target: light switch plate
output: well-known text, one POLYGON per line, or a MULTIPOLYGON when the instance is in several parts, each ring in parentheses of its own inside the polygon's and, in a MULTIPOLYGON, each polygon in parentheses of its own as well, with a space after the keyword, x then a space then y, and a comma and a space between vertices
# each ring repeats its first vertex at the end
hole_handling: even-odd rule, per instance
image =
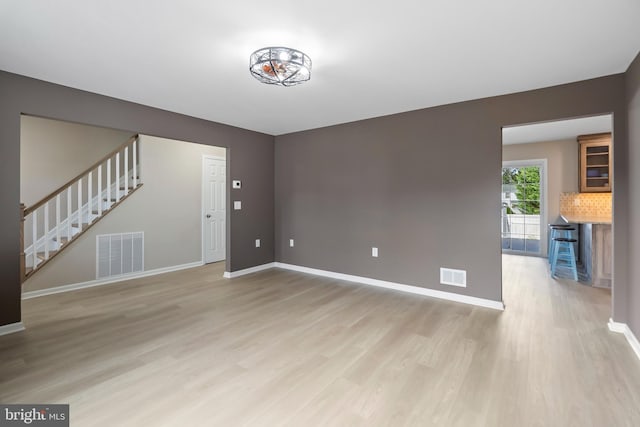
POLYGON ((241 201, 234 201, 234 210, 241 210, 242 208, 242 206, 241 201))
POLYGON ((376 247, 372 247, 372 257, 378 257, 378 248, 376 247))
POLYGON ((260 239, 256 239, 255 242, 255 247, 258 248, 261 246, 261 242, 260 239))
POLYGON ((233 180, 232 183, 232 188, 235 189, 241 189, 241 181, 239 180, 233 180))
POLYGON ((290 247, 294 247, 294 239, 290 239, 289 242, 290 247))

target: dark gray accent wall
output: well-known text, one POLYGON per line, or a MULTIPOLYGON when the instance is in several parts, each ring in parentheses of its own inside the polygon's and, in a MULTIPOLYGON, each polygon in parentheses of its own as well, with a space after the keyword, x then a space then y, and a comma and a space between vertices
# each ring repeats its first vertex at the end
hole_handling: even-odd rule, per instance
POLYGON ((274 261, 274 184, 274 138, 271 136, 157 109, 0 71, 0 177, 2 184, 0 194, 0 285, 0 326, 20 321, 19 245, 20 163, 20 113, 61 120, 111 128, 197 143, 227 147, 229 184, 231 179, 240 179, 244 182, 241 190, 228 190, 227 200, 243 200, 242 211, 228 210, 227 241, 227 271, 234 271, 274 261), (255 238, 262 238, 262 248, 254 248, 255 238))
POLYGON ((627 99, 629 152, 628 161, 630 165, 629 170, 629 199, 630 217, 628 233, 629 237, 628 257, 630 261, 629 266, 629 273, 628 324, 636 337, 640 337, 640 212, 640 55, 639 53, 626 73, 626 93, 627 99))
MULTIPOLYGON (((623 74, 532 91, 431 108, 276 137, 276 261, 463 294, 498 301, 502 300, 501 283, 500 211, 501 130, 502 126, 609 113, 614 113, 616 169, 614 187, 620 194, 615 203, 615 254, 626 254, 626 241, 627 145, 625 120, 626 112, 623 74), (439 285, 439 267, 467 269, 467 288, 439 285), (380 258, 371 258, 372 246, 379 247, 380 258), (295 238, 295 247, 289 248, 289 238, 295 238)), ((616 287, 614 301, 616 316, 626 316, 626 258, 615 256, 616 287)))

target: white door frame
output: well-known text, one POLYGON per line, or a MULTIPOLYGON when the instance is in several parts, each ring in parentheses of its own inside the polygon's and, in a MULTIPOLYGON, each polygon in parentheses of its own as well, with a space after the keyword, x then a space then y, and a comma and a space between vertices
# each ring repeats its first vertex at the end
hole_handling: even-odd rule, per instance
POLYGON ((502 161, 502 168, 509 167, 518 167, 535 166, 540 167, 540 175, 541 179, 540 186, 540 199, 541 203, 540 214, 540 251, 538 254, 530 253, 529 254, 545 257, 547 252, 546 250, 548 246, 546 228, 546 224, 548 220, 547 215, 547 196, 548 192, 547 177, 547 159, 530 159, 522 160, 502 161))
MULTIPOLYGON (((201 176, 201 261, 203 265, 206 264, 205 255, 206 250, 205 245, 205 212, 206 170, 206 160, 221 160, 225 162, 226 168, 228 172, 228 166, 226 157, 205 154, 202 155, 201 176)), ((227 199, 228 185, 226 184, 227 176, 225 176, 225 193, 224 197, 225 209, 225 216, 227 216, 226 212, 228 208, 227 203, 227 199)), ((226 249, 228 236, 227 237, 228 223, 227 225, 228 218, 225 218, 225 229, 224 236, 225 240, 224 244, 226 249)), ((225 259, 229 256, 225 251, 225 259)))

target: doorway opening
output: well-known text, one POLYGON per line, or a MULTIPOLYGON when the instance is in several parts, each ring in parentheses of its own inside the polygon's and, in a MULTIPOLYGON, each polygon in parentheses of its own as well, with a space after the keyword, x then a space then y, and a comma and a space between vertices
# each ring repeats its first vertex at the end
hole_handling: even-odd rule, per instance
MULTIPOLYGON (((20 193, 25 212, 36 211, 38 215, 25 224, 25 229, 32 232, 23 242, 22 258, 37 264, 41 256, 62 253, 23 281, 23 298, 89 286, 200 266, 203 262, 203 156, 215 159, 218 185, 215 202, 216 211, 216 262, 227 258, 228 221, 225 217, 227 148, 139 134, 135 134, 136 150, 123 143, 132 138, 132 132, 24 115, 21 119, 20 193), (118 235, 114 250, 100 251, 99 244, 105 237, 118 235), (139 244, 120 239, 132 233, 145 237, 139 244), (126 260, 135 260, 136 268, 118 268, 126 260), (110 265, 108 279, 101 273, 103 265, 110 265), (132 257, 134 248, 139 256, 132 257)), ((24 261, 24 272, 30 266, 24 261)))
MULTIPOLYGON (((538 269, 531 275, 543 272, 549 280, 578 284, 587 286, 613 289, 612 264, 613 255, 612 226, 612 207, 615 190, 612 179, 615 175, 615 166, 612 161, 615 148, 613 137, 613 115, 601 115, 503 127, 502 132, 502 144, 501 223, 500 228, 503 257, 503 271, 511 271, 519 265, 538 269), (554 275, 548 262, 549 250, 557 240, 553 238, 576 240, 563 243, 566 265, 571 263, 571 256, 576 257, 578 282, 574 281, 573 271, 558 269, 554 275), (570 230, 552 235, 550 224, 565 224, 570 230), (523 262, 520 255, 537 255, 541 260, 523 262), (606 140, 607 148, 596 147, 588 151, 587 147, 599 145, 602 138, 606 140), (567 243, 573 245, 573 255, 566 255, 570 250, 567 243), (584 183, 598 183, 589 189, 584 183), (609 164, 601 159, 608 156, 609 164)), ((510 288, 503 285, 503 292, 510 288)), ((506 302, 510 295, 503 295, 506 302)))

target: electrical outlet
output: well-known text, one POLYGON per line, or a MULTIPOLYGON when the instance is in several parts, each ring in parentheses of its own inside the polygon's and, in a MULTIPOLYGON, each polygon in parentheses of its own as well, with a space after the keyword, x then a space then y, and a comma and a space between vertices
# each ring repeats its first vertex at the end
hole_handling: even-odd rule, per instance
POLYGON ((573 202, 574 206, 580 206, 580 199, 576 198, 575 198, 573 202))
POLYGON ((240 210, 242 209, 242 205, 241 201, 234 201, 233 207, 234 205, 234 210, 240 210))
POLYGON ((261 241, 260 239, 256 239, 255 242, 255 247, 258 248, 261 246, 261 241))
POLYGON ((294 239, 290 239, 289 241, 289 245, 290 247, 294 247, 294 239))
POLYGON ((372 253, 371 251, 372 257, 378 257, 378 248, 376 247, 372 247, 372 253))

